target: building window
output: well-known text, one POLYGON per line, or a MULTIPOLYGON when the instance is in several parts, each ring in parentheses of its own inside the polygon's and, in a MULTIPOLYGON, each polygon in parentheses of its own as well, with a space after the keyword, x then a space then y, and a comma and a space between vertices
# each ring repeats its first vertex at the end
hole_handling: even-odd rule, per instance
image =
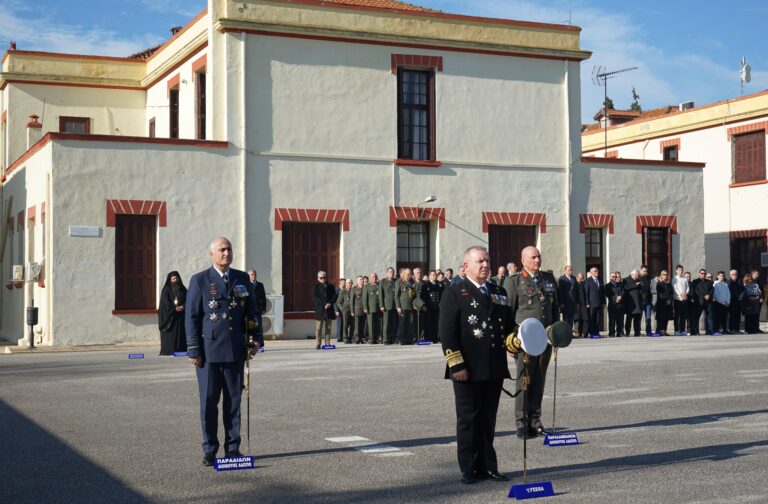
POLYGON ((758 131, 732 137, 733 161, 733 183, 741 183, 764 180, 766 176, 765 130, 758 131))
POLYGON ((664 227, 643 227, 642 231, 643 239, 643 263, 648 265, 649 275, 654 276, 659 274, 661 270, 666 270, 671 274, 671 232, 670 228, 664 227))
POLYGON ((421 268, 422 272, 426 272, 429 267, 430 252, 429 239, 430 222, 408 221, 398 221, 397 226, 397 257, 396 266, 398 270, 401 268, 421 268))
POLYGON ((399 68, 397 73, 398 79, 398 159, 405 159, 431 161, 435 161, 435 143, 434 70, 411 70, 399 68))
POLYGON ((172 138, 179 138, 179 88, 174 89, 169 89, 169 137, 172 138))
POLYGON ((90 118, 80 117, 69 117, 61 116, 59 119, 59 132, 71 134, 90 134, 90 118))
POLYGON ((316 273, 321 270, 326 271, 329 282, 337 284, 340 270, 340 243, 341 223, 314 223, 282 222, 282 254, 284 310, 290 312, 314 310, 312 299, 312 287, 317 280, 316 273))
POLYGON ((663 153, 663 160, 667 161, 678 162, 678 146, 670 146, 664 148, 663 153))
POLYGON ((206 73, 202 72, 198 72, 196 75, 196 138, 201 140, 206 138, 206 73))
POLYGON ((116 289, 115 300, 115 310, 150 310, 156 308, 155 292, 156 288, 156 245, 157 217, 153 215, 115 215, 115 285, 116 289))
POLYGON ((156 120, 154 117, 149 120, 148 129, 148 134, 149 138, 155 138, 156 136, 156 120))
POLYGON ((593 267, 597 267, 601 281, 605 279, 604 264, 604 228, 585 228, 585 265, 587 272, 593 267))
POLYGON ((522 249, 528 246, 536 246, 536 226, 530 225, 488 225, 488 233, 489 253, 491 261, 491 271, 494 276, 500 266, 505 265, 512 261, 520 267, 520 260, 522 249))
POLYGON ((739 278, 753 270, 757 270, 761 272, 761 279, 764 283, 768 272, 768 268, 761 267, 761 253, 768 251, 768 237, 764 236, 740 238, 731 240, 731 269, 736 269, 739 273, 739 278))

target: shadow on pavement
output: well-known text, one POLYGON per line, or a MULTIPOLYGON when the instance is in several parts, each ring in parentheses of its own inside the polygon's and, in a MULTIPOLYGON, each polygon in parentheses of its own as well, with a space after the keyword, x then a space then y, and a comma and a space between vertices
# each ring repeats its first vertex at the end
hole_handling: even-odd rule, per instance
MULTIPOLYGON (((752 448, 768 446, 768 440, 750 442, 725 444, 675 450, 664 452, 609 458, 593 462, 578 464, 573 464, 528 471, 529 478, 536 475, 555 475, 559 479, 563 479, 589 476, 599 473, 626 471, 644 467, 652 467, 684 463, 696 461, 722 461, 750 455, 739 451, 752 448)), ((517 472, 510 475, 514 478, 519 478, 523 472, 517 472)))
POLYGON ((741 411, 728 412, 685 417, 653 420, 629 424, 580 429, 572 431, 577 433, 606 431, 622 429, 685 425, 697 425, 715 422, 722 420, 747 416, 757 414, 763 414, 768 413, 768 409, 759 409, 761 410, 741 411))
POLYGON ((0 502, 17 504, 24 503, 59 502, 75 503, 80 502, 147 503, 152 502, 126 486, 115 477, 80 454, 70 446, 0 399, 0 444, 3 454, 0 458, 0 502))

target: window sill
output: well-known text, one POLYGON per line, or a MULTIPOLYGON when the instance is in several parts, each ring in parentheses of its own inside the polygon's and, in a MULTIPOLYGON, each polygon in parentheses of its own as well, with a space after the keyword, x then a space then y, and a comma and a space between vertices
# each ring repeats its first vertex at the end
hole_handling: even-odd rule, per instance
POLYGON ((439 167, 443 164, 439 161, 425 161, 421 160, 399 159, 394 160, 395 165, 400 166, 409 166, 432 167, 439 167))
POLYGON ((113 315, 152 315, 158 313, 158 309, 116 309, 111 311, 113 315))
POLYGON ((729 188, 735 188, 751 186, 755 185, 759 185, 768 183, 768 180, 755 180, 757 181, 753 181, 738 183, 734 183, 729 185, 729 188))

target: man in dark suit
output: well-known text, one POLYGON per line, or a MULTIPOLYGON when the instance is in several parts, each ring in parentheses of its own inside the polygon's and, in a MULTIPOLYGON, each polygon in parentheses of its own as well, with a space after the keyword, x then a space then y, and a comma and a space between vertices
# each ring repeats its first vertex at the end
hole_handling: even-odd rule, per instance
POLYGON ((624 286, 620 272, 616 271, 611 274, 611 279, 609 283, 605 285, 604 289, 605 295, 608 301, 608 333, 609 337, 619 336, 620 337, 624 335, 624 309, 623 305, 624 291, 624 286))
POLYGON ((255 294, 255 298, 257 306, 261 315, 265 314, 267 309, 267 300, 264 285, 257 280, 257 271, 252 269, 248 271, 250 280, 254 287, 255 294))
POLYGON ((437 280, 437 273, 434 269, 429 272, 429 280, 422 284, 420 295, 426 309, 424 316, 424 335, 425 339, 434 343, 438 342, 439 305, 444 288, 443 284, 437 280))
POLYGON ((589 320, 588 329, 590 336, 599 336, 599 315, 604 305, 605 298, 603 286, 598 277, 598 268, 592 267, 589 271, 589 277, 585 282, 584 288, 585 290, 585 301, 589 316, 589 320))
POLYGON ((559 278, 557 283, 558 287, 558 300, 560 304, 560 311, 562 316, 562 320, 567 322, 573 327, 576 304, 575 293, 576 281, 572 274, 572 268, 569 264, 564 267, 564 274, 559 278))
MULTIPOLYGON (((521 324, 525 319, 536 318, 546 327, 559 320, 559 304, 557 296, 557 284, 553 275, 549 272, 541 270, 541 255, 537 247, 529 246, 522 250, 521 255, 522 269, 509 277, 505 283, 505 290, 509 298, 511 310, 516 324, 521 324)), ((541 421, 542 407, 546 376, 553 348, 549 344, 540 356, 529 356, 528 368, 529 384, 524 394, 518 394, 515 399, 516 435, 521 438, 547 434, 541 421)), ((525 370, 524 355, 515 354, 516 363, 517 389, 522 391, 525 370)))
POLYGON ((256 303, 253 285, 245 272, 230 268, 232 260, 232 246, 228 239, 221 237, 212 240, 209 250, 212 260, 212 267, 196 274, 190 280, 185 307, 186 317, 185 321, 189 361, 195 365, 199 388, 200 413, 203 438, 204 466, 212 466, 219 447, 217 434, 218 412, 217 405, 223 393, 223 424, 225 428, 225 456, 230 457, 242 456, 239 450, 240 442, 240 406, 244 380, 244 362, 256 354, 263 343, 262 320, 256 303))
POLYGON ((457 451, 462 484, 471 484, 480 479, 509 480, 506 476, 498 472, 497 458, 493 445, 497 412, 504 378, 510 378, 503 337, 514 328, 514 320, 505 290, 488 282, 490 271, 490 259, 486 248, 474 246, 467 249, 464 254, 464 266, 466 278, 457 285, 451 285, 445 289, 440 303, 439 328, 443 352, 447 362, 445 378, 453 381, 457 421, 457 451))
POLYGON ((312 296, 315 314, 316 330, 316 349, 321 349, 321 342, 324 336, 325 341, 325 345, 330 345, 331 329, 336 311, 334 305, 337 299, 336 290, 327 280, 327 275, 325 271, 318 271, 317 276, 318 282, 313 285, 312 296))

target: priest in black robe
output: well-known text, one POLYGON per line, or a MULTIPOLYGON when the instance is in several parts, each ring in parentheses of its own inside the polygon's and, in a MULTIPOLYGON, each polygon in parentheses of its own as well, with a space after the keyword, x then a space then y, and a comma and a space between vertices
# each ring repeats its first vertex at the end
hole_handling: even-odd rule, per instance
POLYGON ((174 270, 168 274, 163 288, 161 292, 158 314, 161 339, 160 355, 172 355, 176 352, 183 352, 187 350, 184 316, 184 308, 187 290, 178 272, 174 270))

